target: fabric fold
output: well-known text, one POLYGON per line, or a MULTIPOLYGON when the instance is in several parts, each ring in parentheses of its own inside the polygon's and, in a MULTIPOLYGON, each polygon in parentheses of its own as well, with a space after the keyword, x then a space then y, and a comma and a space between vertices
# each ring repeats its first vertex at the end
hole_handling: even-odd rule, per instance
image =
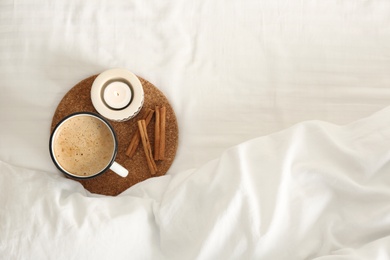
POLYGON ((227 150, 218 158, 205 164, 199 168, 147 180, 132 187, 117 197, 111 197, 89 194, 80 184, 57 175, 13 166, 0 162, 0 189, 8 195, 0 197, 0 252, 6 258, 41 258, 49 255, 57 259, 102 258, 109 256, 116 259, 135 258, 179 259, 312 259, 372 257, 390 253, 390 208, 388 204, 390 197, 390 152, 390 107, 369 117, 344 126, 339 126, 319 121, 304 122, 280 132, 248 141, 227 150))

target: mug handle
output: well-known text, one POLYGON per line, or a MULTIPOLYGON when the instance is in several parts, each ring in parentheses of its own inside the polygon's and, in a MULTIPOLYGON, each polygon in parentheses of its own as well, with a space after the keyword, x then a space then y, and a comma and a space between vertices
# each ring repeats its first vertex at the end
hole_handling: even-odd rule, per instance
POLYGON ((110 166, 110 170, 114 171, 117 174, 122 177, 126 177, 128 174, 128 170, 116 162, 114 161, 112 165, 110 166))

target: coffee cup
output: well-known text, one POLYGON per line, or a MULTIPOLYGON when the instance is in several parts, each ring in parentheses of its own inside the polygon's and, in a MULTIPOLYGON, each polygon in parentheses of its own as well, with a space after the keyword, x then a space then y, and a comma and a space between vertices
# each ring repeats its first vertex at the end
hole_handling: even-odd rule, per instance
POLYGON ((50 154, 54 164, 63 173, 71 177, 81 179, 86 179, 95 177, 110 169, 117 174, 123 177, 128 176, 128 170, 116 162, 115 159, 117 154, 118 146, 116 135, 111 125, 103 118, 97 114, 86 112, 79 112, 70 115, 62 119, 55 127, 50 137, 50 154))

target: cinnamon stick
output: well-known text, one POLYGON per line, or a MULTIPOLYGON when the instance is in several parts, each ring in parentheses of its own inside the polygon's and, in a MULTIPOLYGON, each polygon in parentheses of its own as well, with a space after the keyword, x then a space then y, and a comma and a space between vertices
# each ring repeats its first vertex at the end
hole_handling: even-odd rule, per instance
POLYGON ((159 154, 159 160, 164 160, 165 158, 165 144, 166 126, 166 107, 164 106, 160 108, 160 141, 159 139, 160 143, 159 148, 160 149, 159 154))
MULTIPOLYGON (((136 131, 136 132, 133 136, 128 147, 126 151, 126 155, 130 157, 130 158, 133 157, 138 147, 140 140, 140 135, 139 131, 136 131)), ((150 122, 154 113, 154 110, 150 109, 149 108, 145 115, 144 119, 146 123, 146 125, 147 127, 150 122)))
POLYGON ((156 106, 155 109, 155 133, 154 150, 154 158, 155 160, 159 160, 160 156, 160 110, 159 106, 156 106))
POLYGON ((151 148, 147 132, 146 127, 146 121, 144 120, 140 120, 136 123, 138 123, 138 126, 141 139, 146 157, 148 166, 150 171, 152 175, 155 175, 157 171, 157 168, 155 162, 154 162, 151 148))

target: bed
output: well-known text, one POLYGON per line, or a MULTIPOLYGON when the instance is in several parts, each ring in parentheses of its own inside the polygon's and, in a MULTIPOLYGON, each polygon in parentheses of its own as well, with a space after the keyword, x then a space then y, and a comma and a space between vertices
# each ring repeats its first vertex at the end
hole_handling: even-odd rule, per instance
POLYGON ((151 1, 114 0, 86 1, 1 0, 0 6, 0 254, 2 259, 390 259, 390 107, 390 2, 376 0, 356 1, 291 1, 275 0, 249 1, 151 1), (145 180, 113 197, 89 192, 79 183, 67 178, 57 170, 50 158, 48 144, 53 113, 64 95, 81 80, 112 68, 125 68, 151 82, 165 94, 176 114, 179 130, 179 140, 175 160, 165 175, 145 180))

